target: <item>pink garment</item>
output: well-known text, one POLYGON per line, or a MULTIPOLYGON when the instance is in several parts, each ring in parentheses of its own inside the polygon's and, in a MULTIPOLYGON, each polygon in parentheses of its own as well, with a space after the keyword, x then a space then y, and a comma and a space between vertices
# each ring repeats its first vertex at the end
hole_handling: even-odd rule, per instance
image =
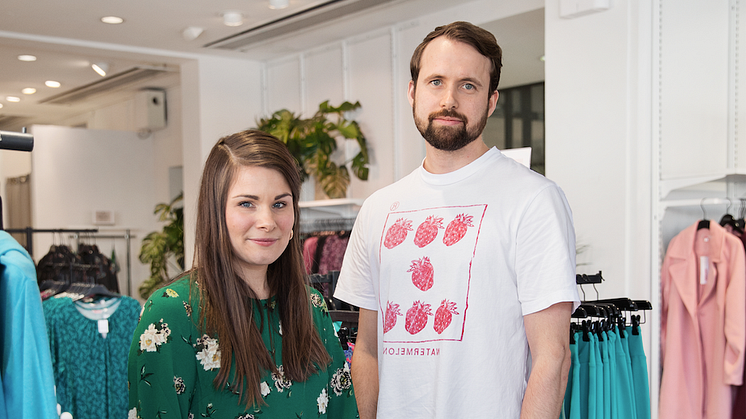
POLYGON ((660 419, 727 419, 731 417, 733 386, 742 384, 746 335, 746 259, 742 242, 712 221, 709 229, 697 230, 697 223, 685 229, 670 241, 661 272, 662 300, 661 327, 661 362, 663 366, 660 394, 660 419), (706 280, 700 280, 700 256, 708 256, 706 280))
POLYGON ((305 269, 307 274, 315 273, 313 271, 315 259, 316 249, 318 241, 318 237, 312 236, 305 239, 303 246, 303 256, 305 269))

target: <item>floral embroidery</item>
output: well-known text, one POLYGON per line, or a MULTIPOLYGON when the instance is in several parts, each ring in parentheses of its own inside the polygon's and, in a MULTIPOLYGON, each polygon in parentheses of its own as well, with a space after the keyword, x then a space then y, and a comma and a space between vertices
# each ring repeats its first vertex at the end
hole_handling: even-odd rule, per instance
POLYGON ((201 416, 204 417, 212 417, 216 410, 213 408, 213 404, 211 403, 210 403, 206 406, 205 413, 201 413, 201 416))
POLYGON ((179 294, 175 291, 174 290, 169 288, 165 290, 162 296, 167 298, 169 297, 174 298, 179 296, 179 294))
POLYGON ((189 304, 185 301, 183 301, 183 303, 187 316, 191 317, 192 315, 192 308, 190 304, 189 304))
POLYGON ((199 351, 196 356, 196 357, 200 362, 205 370, 211 370, 220 367, 220 352, 217 339, 211 338, 207 335, 203 335, 202 339, 198 339, 195 348, 199 351))
POLYGON ((279 323, 278 328, 278 332, 281 337, 283 333, 282 330, 282 325, 280 321, 279 323))
POLYGON ((284 389, 289 388, 292 384, 292 382, 284 376, 284 370, 282 365, 279 365, 277 373, 272 373, 272 378, 275 382, 275 388, 280 392, 284 392, 284 389))
POLYGON ((194 414, 190 412, 188 415, 188 419, 194 419, 194 414))
POLYGON ((323 299, 320 295, 316 293, 312 293, 311 296, 311 301, 314 306, 320 308, 324 308, 326 307, 325 303, 323 299))
POLYGON ((317 399, 317 402, 320 414, 326 414, 326 410, 329 400, 326 388, 324 388, 321 393, 317 399))
POLYGON ((185 392, 186 388, 182 377, 177 377, 175 376, 173 380, 174 381, 174 385, 176 392, 177 395, 183 394, 185 392))
POLYGON ((271 390, 269 386, 266 382, 267 381, 264 381, 260 383, 261 396, 266 397, 270 394, 271 390))
POLYGON ((144 352, 159 352, 160 346, 171 341, 171 331, 168 327, 168 323, 163 323, 163 318, 160 321, 154 324, 150 324, 146 330, 142 334, 139 341, 140 346, 138 354, 142 354, 144 352))
POLYGON ((237 416, 236 419, 255 419, 255 416, 251 414, 245 414, 247 415, 237 416))
POLYGON ((345 361, 344 367, 337 369, 332 378, 331 383, 332 388, 337 396, 341 396, 343 392, 351 387, 352 381, 349 366, 345 361))
POLYGON ((138 415, 137 408, 132 408, 132 409, 128 411, 128 419, 140 419, 140 416, 138 415))

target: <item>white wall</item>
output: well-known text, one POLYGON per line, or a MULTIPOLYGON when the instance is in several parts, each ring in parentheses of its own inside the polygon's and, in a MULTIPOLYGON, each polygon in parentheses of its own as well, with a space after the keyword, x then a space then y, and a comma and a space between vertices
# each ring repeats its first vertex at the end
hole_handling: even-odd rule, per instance
POLYGON ((261 67, 259 63, 250 60, 216 57, 203 57, 181 66, 182 116, 182 157, 184 177, 185 261, 188 268, 192 265, 194 242, 194 231, 199 184, 203 164, 213 146, 219 138, 254 126, 255 117, 261 113, 262 107, 261 82, 261 67))

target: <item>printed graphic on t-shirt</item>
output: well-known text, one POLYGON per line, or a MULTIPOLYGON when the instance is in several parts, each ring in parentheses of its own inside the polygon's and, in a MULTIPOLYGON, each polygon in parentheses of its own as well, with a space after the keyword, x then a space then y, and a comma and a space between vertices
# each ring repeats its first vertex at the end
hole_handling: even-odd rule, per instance
POLYGON ((381 306, 379 312, 383 317, 383 341, 389 343, 412 343, 448 340, 453 342, 462 340, 468 306, 472 262, 487 204, 464 206, 451 206, 388 213, 383 229, 379 252, 381 271, 381 306))

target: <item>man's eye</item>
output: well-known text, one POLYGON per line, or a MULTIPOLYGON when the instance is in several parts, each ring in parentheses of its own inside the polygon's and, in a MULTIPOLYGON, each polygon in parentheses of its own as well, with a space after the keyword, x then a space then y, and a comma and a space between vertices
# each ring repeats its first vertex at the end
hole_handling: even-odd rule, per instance
POLYGON ((468 83, 464 85, 464 88, 467 90, 474 90, 476 87, 472 84, 468 83))
POLYGON ((439 86, 443 83, 439 80, 434 80, 430 82, 430 83, 435 86, 439 86))

